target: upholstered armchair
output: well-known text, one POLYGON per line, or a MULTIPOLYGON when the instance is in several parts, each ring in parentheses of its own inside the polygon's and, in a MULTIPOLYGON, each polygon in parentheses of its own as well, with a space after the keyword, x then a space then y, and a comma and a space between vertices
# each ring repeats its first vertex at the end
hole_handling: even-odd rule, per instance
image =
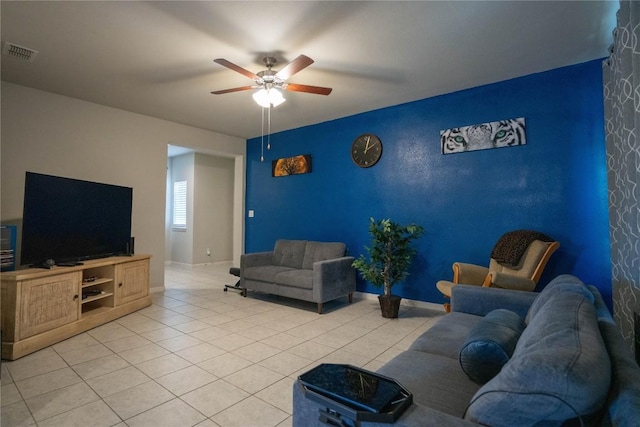
MULTIPOLYGON (((437 282, 436 287, 445 297, 450 298, 452 287, 458 284, 465 284, 525 291, 530 291, 534 290, 551 255, 560 247, 559 243, 541 233, 527 230, 516 230, 503 235, 493 249, 488 267, 454 261, 453 268, 453 281, 441 280, 437 282)), ((444 308, 449 311, 449 304, 447 303, 444 308)))

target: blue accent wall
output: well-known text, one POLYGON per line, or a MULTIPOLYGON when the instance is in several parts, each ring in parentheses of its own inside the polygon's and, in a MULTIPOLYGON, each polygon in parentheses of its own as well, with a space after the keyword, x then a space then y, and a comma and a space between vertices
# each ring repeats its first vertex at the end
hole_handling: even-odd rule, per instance
MULTIPOLYGON (((350 254, 358 256, 368 242, 368 218, 390 218, 403 224, 414 222, 425 227, 425 233, 416 244, 418 254, 406 282, 393 288, 394 293, 406 298, 438 303, 446 301, 435 288, 436 280, 452 278, 451 263, 458 260, 487 266, 493 245, 503 233, 516 229, 532 229, 546 233, 560 242, 562 247, 552 256, 538 287, 542 287, 558 274, 569 273, 599 288, 607 302, 611 305, 611 286, 601 60, 585 63, 360 114, 271 135, 271 150, 265 150, 265 162, 260 162, 261 138, 247 140, 247 175, 246 210, 255 210, 255 217, 246 217, 245 252, 271 250, 277 238, 346 242, 350 254), (439 131, 444 129, 520 117, 525 117, 527 144, 523 146, 441 155, 439 131), (361 133, 376 133, 383 143, 383 154, 378 164, 368 169, 358 168, 350 159, 350 145, 361 133), (275 178, 271 177, 271 160, 301 154, 312 154, 313 173, 275 178)), ((358 291, 380 293, 379 289, 359 280, 358 291)))

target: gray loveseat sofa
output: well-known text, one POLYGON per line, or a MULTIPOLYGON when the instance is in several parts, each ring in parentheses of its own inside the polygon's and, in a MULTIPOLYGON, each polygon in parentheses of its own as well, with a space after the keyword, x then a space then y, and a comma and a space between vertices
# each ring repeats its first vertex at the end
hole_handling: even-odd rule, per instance
POLYGON ((335 242, 321 242, 301 240, 282 240, 276 241, 273 251, 246 254, 241 255, 240 270, 240 286, 244 288, 311 302, 317 303, 318 314, 322 313, 324 303, 345 296, 352 302, 352 295, 356 288, 356 273, 352 265, 355 257, 345 256, 346 248, 345 243, 335 242))
MULTIPOLYGON (((455 286, 452 295, 452 312, 445 315, 403 352, 379 369, 378 373, 395 379, 412 393, 414 402, 396 421, 396 426, 594 426, 640 426, 640 370, 596 288, 586 286, 571 275, 557 276, 540 294, 527 292, 463 285, 455 286), (466 359, 468 348, 478 350, 476 357, 483 353, 512 353, 485 383, 478 383, 468 376, 486 375, 487 363, 477 365, 474 373, 473 363, 466 359), (497 326, 487 319, 495 319, 506 313, 505 308, 516 318, 497 326), (521 330, 510 321, 522 322, 521 330)), ((293 391, 293 425, 297 427, 322 425, 318 419, 319 410, 325 408, 308 398, 297 381, 293 391)), ((360 426, 379 427, 390 425, 364 422, 360 426)))

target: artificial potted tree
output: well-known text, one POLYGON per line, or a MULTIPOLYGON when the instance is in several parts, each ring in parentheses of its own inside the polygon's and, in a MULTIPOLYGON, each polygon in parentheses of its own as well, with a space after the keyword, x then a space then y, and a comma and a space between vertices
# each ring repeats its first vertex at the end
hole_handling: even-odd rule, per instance
POLYGON ((369 230, 372 240, 370 247, 364 246, 368 256, 362 255, 351 264, 359 271, 363 279, 377 287, 384 287, 384 294, 378 297, 383 317, 388 318, 397 318, 400 304, 401 297, 391 294, 391 290, 394 285, 405 280, 408 275, 408 269, 417 251, 411 244, 413 240, 419 238, 424 232, 423 227, 415 224, 410 224, 406 226, 402 226, 388 219, 376 220, 370 217, 369 230))

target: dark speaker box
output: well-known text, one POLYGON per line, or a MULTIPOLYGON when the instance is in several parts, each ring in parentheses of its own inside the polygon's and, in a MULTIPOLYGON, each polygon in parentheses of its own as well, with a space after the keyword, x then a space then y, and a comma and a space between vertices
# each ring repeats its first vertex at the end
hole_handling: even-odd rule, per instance
POLYGON ((135 239, 134 237, 130 237, 130 241, 126 244, 126 255, 130 256, 134 254, 134 247, 135 239))

